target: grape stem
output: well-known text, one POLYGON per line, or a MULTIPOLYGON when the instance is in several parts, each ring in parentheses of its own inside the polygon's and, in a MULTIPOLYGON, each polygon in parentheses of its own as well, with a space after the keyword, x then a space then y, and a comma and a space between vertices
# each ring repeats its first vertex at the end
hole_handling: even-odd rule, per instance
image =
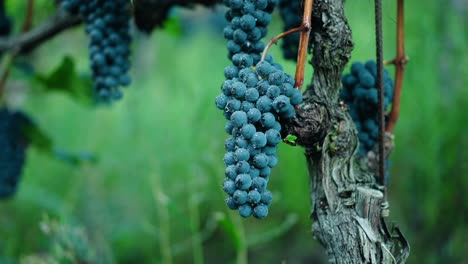
POLYGON ((300 26, 289 30, 278 35, 272 38, 267 44, 262 54, 261 61, 264 61, 270 47, 282 38, 293 33, 300 32, 300 40, 299 44, 297 61, 295 77, 295 83, 294 87, 301 90, 304 82, 304 73, 305 65, 307 57, 307 50, 311 28, 311 21, 313 5, 313 0, 304 0, 304 12, 301 24, 300 26))
POLYGON ((295 77, 295 88, 301 90, 304 82, 304 71, 307 57, 307 53, 310 33, 311 29, 311 22, 313 6, 313 0, 304 0, 304 12, 303 16, 302 23, 303 30, 301 31, 299 44, 297 61, 295 77))
POLYGON ((271 39, 267 44, 264 49, 262 54, 261 61, 264 61, 269 49, 272 45, 277 43, 280 39, 286 36, 294 33, 303 31, 304 29, 304 28, 301 24, 301 26, 291 29, 276 36, 271 39))
POLYGON ((404 0, 398 0, 397 5, 397 53, 396 58, 390 61, 386 62, 386 64, 391 64, 395 65, 396 69, 395 74, 395 88, 394 95, 392 103, 392 107, 386 127, 386 131, 392 133, 394 129, 399 116, 400 108, 400 101, 403 82, 404 71, 405 67, 409 60, 409 58, 405 55, 404 40, 404 0))

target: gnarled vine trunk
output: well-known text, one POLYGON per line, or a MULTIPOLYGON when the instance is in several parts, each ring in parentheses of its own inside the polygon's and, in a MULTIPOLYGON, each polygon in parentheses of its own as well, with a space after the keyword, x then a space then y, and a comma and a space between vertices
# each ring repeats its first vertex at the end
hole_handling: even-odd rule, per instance
POLYGON ((315 0, 314 5, 311 34, 313 55, 312 64, 314 71, 312 82, 305 94, 305 100, 301 106, 297 124, 293 129, 298 138, 298 144, 305 147, 311 183, 313 234, 326 249, 330 263, 404 263, 410 248, 397 228, 398 235, 394 237, 388 232, 382 217, 382 206, 385 201, 384 195, 375 182, 373 173, 366 167, 355 162, 353 155, 357 147, 357 132, 345 106, 339 103, 339 93, 341 86, 341 74, 350 57, 353 46, 351 32, 344 13, 344 0, 315 0))

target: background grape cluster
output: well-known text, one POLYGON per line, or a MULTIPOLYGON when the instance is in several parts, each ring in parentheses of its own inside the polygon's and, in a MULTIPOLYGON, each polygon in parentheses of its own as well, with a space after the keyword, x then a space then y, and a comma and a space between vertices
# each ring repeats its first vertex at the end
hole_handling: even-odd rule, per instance
POLYGON ((86 32, 89 37, 89 54, 94 83, 94 89, 98 98, 104 101, 110 101, 122 98, 122 93, 119 89, 120 86, 128 86, 131 81, 128 72, 130 65, 129 59, 130 51, 131 37, 129 31, 129 23, 131 16, 130 5, 130 1, 126 0, 62 0, 62 7, 66 10, 74 14, 79 14, 83 20, 86 26, 86 32))
MULTIPOLYGON (((280 0, 279 5, 279 11, 284 25, 283 30, 286 31, 300 26, 301 24, 303 9, 302 5, 303 1, 280 0)), ((296 60, 298 52, 300 35, 299 33, 294 33, 286 36, 281 40, 281 46, 284 58, 291 60, 296 60)))
POLYGON ((264 48, 264 44, 260 40, 266 33, 266 27, 271 19, 271 14, 277 2, 273 0, 260 0, 255 2, 238 0, 225 1, 229 8, 226 15, 229 24, 224 31, 225 37, 228 41, 228 55, 233 64, 225 68, 224 73, 226 80, 221 87, 222 93, 216 97, 215 103, 218 108, 224 111, 224 116, 228 121, 225 127, 226 132, 231 135, 225 142, 225 148, 227 152, 224 157, 224 162, 226 166, 223 188, 228 195, 226 202, 228 208, 239 211, 240 216, 247 217, 252 216, 261 219, 266 217, 272 200, 272 194, 267 188, 271 170, 279 162, 276 153, 278 145, 282 140, 281 131, 282 125, 295 115, 295 106, 303 101, 301 92, 293 87, 294 79, 288 74, 283 71, 281 65, 275 63, 270 55, 264 61, 260 61, 260 55, 264 48))
POLYGON ((11 19, 6 13, 4 0, 0 0, 0 37, 8 36, 10 34, 12 27, 12 23, 11 19))
POLYGON ((24 130, 27 125, 32 123, 27 116, 20 112, 10 112, 6 108, 0 109, 0 199, 10 198, 16 191, 17 187, 25 161, 26 149, 28 145, 28 141, 24 135, 24 130))
MULTIPOLYGON (((357 127, 360 145, 358 155, 365 156, 376 144, 379 136, 378 123, 378 91, 376 87, 377 66, 375 61, 367 61, 366 63, 356 62, 352 64, 350 73, 343 75, 342 80, 343 87, 341 95, 341 99, 346 103, 350 110, 350 114, 357 127)), ((386 112, 393 99, 394 84, 392 79, 389 75, 388 71, 384 70, 384 104, 386 112)))

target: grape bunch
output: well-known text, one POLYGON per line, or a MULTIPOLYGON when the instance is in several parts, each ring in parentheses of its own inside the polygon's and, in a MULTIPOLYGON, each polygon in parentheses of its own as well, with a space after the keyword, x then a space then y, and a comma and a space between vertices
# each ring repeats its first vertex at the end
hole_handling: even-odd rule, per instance
POLYGON ((260 40, 262 36, 266 35, 266 27, 271 19, 271 14, 277 2, 273 0, 259 0, 254 2, 247 0, 231 0, 226 3, 230 8, 225 15, 230 24, 224 29, 224 34, 228 42, 228 55, 233 64, 225 68, 224 73, 226 79, 221 88, 222 93, 217 96, 215 101, 216 107, 224 111, 224 116, 228 121, 225 126, 225 131, 232 136, 225 141, 225 148, 227 152, 224 156, 224 162, 226 166, 223 190, 229 195, 225 202, 230 209, 237 210, 242 217, 252 216, 261 219, 266 217, 272 200, 272 194, 267 188, 271 170, 279 162, 276 153, 278 145, 282 140, 281 131, 282 125, 295 116, 295 106, 302 102, 302 95, 300 91, 294 88, 294 78, 283 71, 281 65, 274 63, 273 57, 268 55, 264 61, 260 61, 260 54, 265 46, 260 40))
POLYGON ((21 175, 25 160, 26 150, 28 145, 28 141, 24 134, 24 128, 28 126, 31 122, 27 116, 20 112, 10 112, 6 108, 0 109, 0 199, 5 199, 11 197, 16 191, 19 180, 21 175))
MULTIPOLYGON (((303 1, 280 0, 279 5, 279 12, 284 24, 284 32, 289 30, 300 26, 302 21, 302 17, 303 7, 302 8, 303 1)), ((281 46, 284 58, 290 60, 296 60, 297 58, 299 45, 300 35, 299 33, 294 33, 286 36, 282 38, 281 46)))
POLYGON ((131 16, 130 1, 126 0, 62 0, 62 7, 69 12, 75 14, 79 14, 86 25, 86 32, 89 38, 89 55, 94 83, 94 90, 98 98, 104 101, 110 101, 122 98, 122 93, 119 89, 120 86, 128 86, 131 81, 129 74, 130 64, 129 60, 131 39, 129 23, 131 16))
MULTIPOLYGON (((360 62, 352 63, 351 72, 342 76, 343 90, 342 88, 341 98, 350 109, 350 114, 357 128, 360 145, 359 147, 358 156, 364 157, 376 144, 379 136, 378 121, 378 103, 377 74, 377 66, 375 61, 368 61, 364 64, 360 62)), ((384 69, 384 106, 386 112, 393 99, 393 94, 394 86, 393 81, 388 72, 384 69)))

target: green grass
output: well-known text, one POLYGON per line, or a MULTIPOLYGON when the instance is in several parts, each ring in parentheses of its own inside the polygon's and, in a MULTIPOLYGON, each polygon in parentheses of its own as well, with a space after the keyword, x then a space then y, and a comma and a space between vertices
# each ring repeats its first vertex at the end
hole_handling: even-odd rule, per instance
MULTIPOLYGON (((51 137, 56 145, 71 151, 90 151, 98 156, 99 162, 70 166, 45 155, 36 149, 30 149, 19 192, 14 200, 0 203, 0 257, 0 263, 15 263, 22 257, 49 253, 53 238, 42 233, 40 227, 45 215, 67 226, 82 227, 89 239, 96 263, 248 263, 286 263, 323 262, 324 256, 310 232, 310 209, 308 177, 302 149, 281 145, 279 152, 280 164, 273 171, 269 185, 275 196, 269 217, 265 220, 243 219, 226 208, 222 189, 223 167, 224 118, 213 102, 223 80, 223 67, 228 64, 223 38, 206 31, 197 31, 189 37, 179 37, 163 31, 158 31, 149 38, 139 36, 134 47, 133 85, 125 92, 125 99, 108 107, 90 108, 79 104, 63 94, 51 93, 45 94, 32 84, 23 107, 51 137)), ((468 213, 468 199, 462 194, 468 190, 467 169, 467 116, 462 107, 468 103, 467 78, 463 72, 468 52, 462 17, 447 5, 446 15, 435 15, 440 9, 440 2, 428 1, 407 1, 407 52, 411 59, 406 72, 400 120, 396 130, 396 149, 392 156, 392 180, 390 188, 391 219, 399 223, 413 245, 409 263, 460 263, 467 253, 465 238, 468 231, 462 215, 468 213)), ((34 63, 41 72, 50 72, 67 53, 73 55, 81 71, 87 71, 86 40, 78 29, 62 36, 42 47, 34 57, 34 63)), ((374 57, 373 23, 372 12, 363 15, 361 10, 372 10, 371 1, 347 2, 347 13, 355 42, 352 60, 366 60, 374 57)), ((385 58, 393 58, 395 49, 394 36, 395 19, 393 3, 385 2, 385 58)), ((287 61, 284 68, 293 73, 294 65, 287 61)), ((279 59, 280 51, 276 47, 272 52, 279 59)), ((271 31, 280 32, 280 27, 275 24, 271 31)))

